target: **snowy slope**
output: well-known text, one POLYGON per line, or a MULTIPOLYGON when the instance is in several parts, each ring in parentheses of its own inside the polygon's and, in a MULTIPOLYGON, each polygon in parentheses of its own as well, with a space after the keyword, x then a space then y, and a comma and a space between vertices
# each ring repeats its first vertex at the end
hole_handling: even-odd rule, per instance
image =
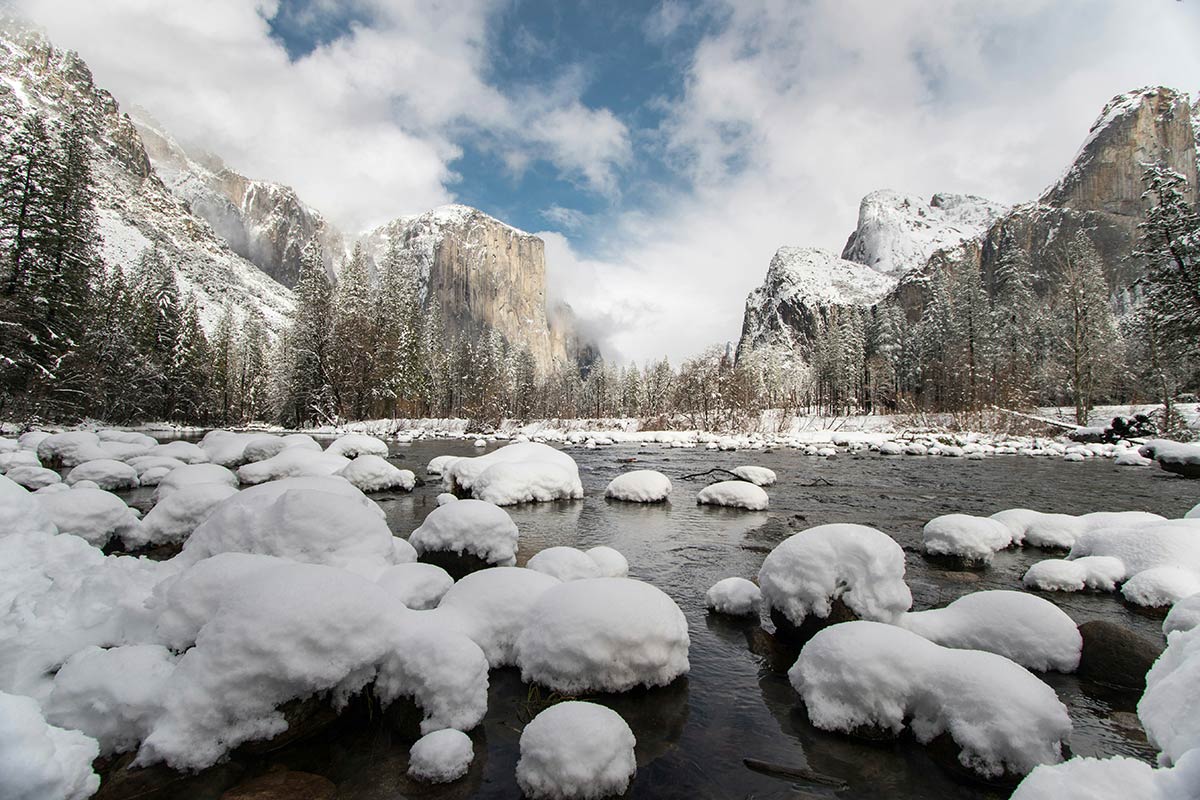
POLYGON ((95 86, 86 64, 73 53, 54 49, 41 35, 11 27, 0 28, 0 130, 9 131, 23 115, 39 111, 53 126, 69 114, 80 114, 92 132, 97 203, 103 241, 102 256, 108 265, 119 266, 132 274, 140 254, 155 241, 169 261, 177 266, 181 290, 196 293, 205 327, 213 328, 224 304, 261 309, 270 330, 280 331, 292 307, 291 292, 232 251, 207 222, 190 213, 186 204, 171 194, 152 166, 136 128, 109 93, 95 86))
POLYGON ((888 190, 878 190, 867 195, 861 200, 857 229, 850 235, 841 257, 862 264, 882 273, 898 275, 923 265, 936 250, 952 247, 964 240, 982 236, 994 222, 1008 211, 1008 206, 975 196, 938 193, 928 203, 921 198, 888 190))
POLYGON ((896 284, 896 279, 855 262, 846 260, 820 248, 783 247, 777 251, 770 264, 763 284, 751 292, 747 299, 739 352, 765 345, 803 348, 810 344, 819 324, 835 308, 870 306, 882 300, 896 284))

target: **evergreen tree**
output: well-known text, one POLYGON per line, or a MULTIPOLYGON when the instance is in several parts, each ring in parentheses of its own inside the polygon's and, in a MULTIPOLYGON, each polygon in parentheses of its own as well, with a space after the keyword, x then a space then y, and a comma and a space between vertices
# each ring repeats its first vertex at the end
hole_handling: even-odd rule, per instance
POLYGON ((354 419, 365 419, 374 388, 376 348, 374 338, 375 331, 376 305, 372 290, 366 253, 359 244, 340 271, 333 299, 333 348, 337 355, 334 373, 334 393, 339 403, 341 415, 354 419))
POLYGON ((1035 350, 1037 327, 1031 265, 1027 252, 1011 243, 1004 248, 995 270, 995 288, 992 312, 992 326, 995 332, 994 366, 997 400, 1003 404, 1024 405, 1032 399, 1035 350))
POLYGON ((334 320, 332 290, 325 271, 323 252, 315 236, 302 251, 297 284, 294 290, 295 306, 290 328, 286 335, 286 346, 290 352, 287 360, 291 369, 285 414, 296 426, 313 419, 327 420, 336 412, 332 402, 331 375, 334 360, 333 325, 334 320))
POLYGON ((1120 342, 1099 255, 1086 234, 1080 232, 1073 237, 1060 255, 1059 283, 1053 302, 1060 322, 1059 349, 1069 390, 1075 406, 1077 424, 1086 425, 1094 401, 1108 388, 1119 360, 1120 342))

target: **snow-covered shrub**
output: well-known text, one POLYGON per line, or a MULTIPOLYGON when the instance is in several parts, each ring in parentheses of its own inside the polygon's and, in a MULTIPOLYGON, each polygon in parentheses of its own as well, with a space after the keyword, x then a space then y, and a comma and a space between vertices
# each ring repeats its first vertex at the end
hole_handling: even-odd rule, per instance
POLYGON ((416 476, 412 471, 398 468, 378 455, 364 454, 356 457, 336 474, 344 478, 364 492, 373 492, 393 489, 412 490, 416 482, 416 476))
POLYGON ((617 713, 603 706, 581 701, 568 701, 553 705, 540 713, 525 727, 520 738, 520 759, 517 766, 517 781, 524 795, 531 800, 591 800, 625 793, 636 771, 635 738, 629 727, 617 713))
POLYGON ((516 658, 524 680, 534 682, 566 694, 596 691, 622 692, 640 685, 650 687, 666 685, 688 671, 688 627, 682 612, 672 599, 652 585, 626 578, 594 578, 563 583, 544 592, 529 612, 528 623, 517 639, 516 658))
POLYGON ((861 619, 891 622, 912 606, 911 594, 904 580, 905 568, 904 551, 891 537, 870 527, 853 524, 828 524, 814 527, 793 535, 775 547, 764 561, 759 573, 759 585, 768 610, 779 610, 794 626, 800 626, 809 614, 824 619, 830 615, 833 601, 840 600, 861 619))
POLYGON ((1074 621, 1053 603, 1033 595, 1008 590, 992 590, 972 593, 959 598, 943 608, 903 614, 897 624, 939 645, 959 649, 982 650, 1004 656, 1027 668, 1042 671, 1074 672, 1079 663, 1082 639, 1074 621))
POLYGON ((672 487, 670 479, 662 473, 654 470, 635 470, 619 474, 607 485, 604 497, 631 502, 654 503, 667 501, 672 487))
POLYGON ((467 773, 474 756, 473 745, 469 737, 463 732, 449 728, 432 732, 424 736, 414 743, 410 750, 410 762, 408 774, 412 778, 431 783, 445 783, 459 779, 467 773))
POLYGON ((707 590, 705 597, 707 608, 719 613, 734 615, 757 615, 762 599, 761 589, 751 581, 738 577, 730 577, 720 580, 707 590))
POLYGON ((98 791, 101 777, 92 771, 92 761, 98 756, 98 746, 95 740, 75 730, 68 730, 47 724, 36 701, 27 697, 0 692, 0 795, 7 800, 83 800, 98 791))
POLYGON ((769 503, 768 494, 760 487, 747 481, 737 480, 718 482, 705 487, 697 494, 697 503, 703 505, 715 505, 757 511, 767 510, 769 503))
POLYGON ((481 500, 462 500, 436 507, 409 537, 409 542, 419 554, 434 552, 449 552, 473 555, 491 565, 510 566, 516 563, 515 555, 519 536, 517 526, 502 508, 481 500))
POLYGON ((876 728, 898 735, 907 724, 919 742, 928 743, 941 734, 948 734, 961 749, 960 763, 987 778, 1026 774, 1039 764, 1058 763, 1071 730, 1070 717, 1052 688, 1009 659, 987 652, 944 648, 900 627, 867 621, 854 621, 825 628, 808 641, 788 676, 803 699, 812 723, 821 729, 848 732, 861 728, 876 728))

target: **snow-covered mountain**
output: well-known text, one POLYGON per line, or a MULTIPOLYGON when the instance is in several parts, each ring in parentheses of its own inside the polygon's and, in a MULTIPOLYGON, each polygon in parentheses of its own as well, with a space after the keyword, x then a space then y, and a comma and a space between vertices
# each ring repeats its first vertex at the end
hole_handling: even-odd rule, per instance
POLYGON ((102 256, 105 262, 133 274, 142 252, 156 242, 164 256, 177 266, 182 291, 195 292, 205 325, 211 328, 226 303, 242 308, 258 307, 272 331, 281 330, 292 307, 291 292, 233 251, 206 221, 192 214, 186 204, 172 194, 153 168, 137 129, 108 92, 95 86, 88 66, 74 53, 55 49, 44 37, 6 22, 0 28, 0 113, 4 118, 3 129, 10 130, 20 117, 38 111, 53 125, 72 113, 84 120, 94 146, 97 209, 103 239, 102 256))
POLYGON ((924 264, 935 251, 953 246, 964 240, 979 237, 1001 216, 1008 211, 1008 206, 975 196, 938 193, 929 200, 889 190, 878 190, 867 195, 861 200, 857 227, 845 245, 841 258, 860 263, 885 274, 900 275, 924 264))
POLYGON ((298 277, 301 251, 315 235, 323 242, 331 277, 334 264, 345 253, 342 235, 317 211, 303 202, 292 188, 284 185, 248 178, 231 169, 216 156, 208 153, 192 155, 144 109, 135 107, 130 110, 130 117, 139 131, 148 155, 158 175, 175 196, 187 203, 191 212, 205 220, 228 244, 232 250, 287 287, 293 287, 298 277))

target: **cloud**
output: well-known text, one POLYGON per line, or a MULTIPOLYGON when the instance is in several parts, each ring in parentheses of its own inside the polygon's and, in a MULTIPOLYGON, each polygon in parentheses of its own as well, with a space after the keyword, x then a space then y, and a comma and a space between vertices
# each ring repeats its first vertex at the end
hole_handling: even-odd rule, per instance
POLYGON ((544 219, 558 226, 559 230, 574 231, 580 228, 588 216, 577 209, 564 207, 556 204, 543 209, 540 213, 544 219))

